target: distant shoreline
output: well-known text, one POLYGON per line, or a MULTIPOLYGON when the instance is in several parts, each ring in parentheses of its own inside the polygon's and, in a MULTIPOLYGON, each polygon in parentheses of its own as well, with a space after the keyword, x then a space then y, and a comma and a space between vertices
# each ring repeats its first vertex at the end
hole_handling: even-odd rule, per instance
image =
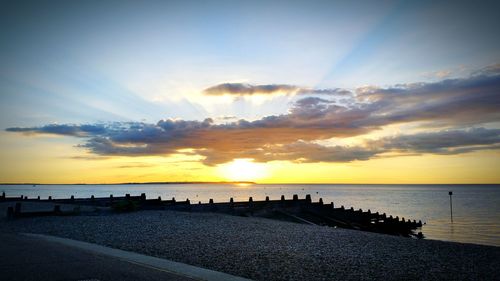
POLYGON ((449 185, 462 186, 474 185, 491 186, 500 185, 500 183, 262 183, 247 181, 222 181, 218 182, 192 181, 185 181, 181 182, 135 182, 113 183, 28 183, 0 183, 0 187, 2 185, 144 185, 163 184, 167 185, 172 184, 245 184, 268 185, 365 185, 369 186, 388 185, 406 185, 410 186, 429 185, 434 185, 445 186, 449 185))
POLYGON ((136 182, 114 183, 0 183, 0 185, 133 185, 156 184, 256 184, 258 183, 247 181, 233 181, 209 182, 199 181, 201 182, 195 181, 188 181, 186 182, 136 182))

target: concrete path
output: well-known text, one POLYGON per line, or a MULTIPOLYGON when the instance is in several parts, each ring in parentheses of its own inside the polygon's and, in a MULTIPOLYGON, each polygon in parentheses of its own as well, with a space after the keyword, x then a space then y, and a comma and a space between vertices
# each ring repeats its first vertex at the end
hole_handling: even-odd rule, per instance
POLYGON ((67 280, 82 281, 87 280, 91 281, 120 280, 171 280, 178 281, 201 280, 247 280, 235 276, 166 260, 78 241, 50 236, 31 234, 0 234, 0 275, 2 280, 67 280))

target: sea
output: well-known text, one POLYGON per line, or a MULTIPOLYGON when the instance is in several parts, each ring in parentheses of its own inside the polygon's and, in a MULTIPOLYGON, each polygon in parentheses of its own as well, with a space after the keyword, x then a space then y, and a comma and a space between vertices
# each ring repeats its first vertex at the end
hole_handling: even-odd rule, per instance
POLYGON ((189 198, 192 203, 207 202, 212 199, 216 202, 228 202, 231 197, 236 201, 246 201, 251 197, 255 200, 264 200, 267 195, 272 200, 279 200, 282 194, 289 199, 296 193, 301 199, 310 194, 314 202, 322 198, 325 203, 334 202, 335 207, 341 207, 369 210, 413 220, 421 220, 424 224, 421 229, 426 239, 430 239, 489 245, 500 246, 500 185, 413 185, 383 184, 379 185, 355 184, 137 184, 91 185, 0 185, 0 192, 5 192, 8 197, 25 195, 30 198, 37 197, 68 198, 73 195, 77 198, 89 198, 92 194, 96 197, 123 196, 128 193, 133 196, 145 193, 148 198, 155 198, 185 200, 189 198))

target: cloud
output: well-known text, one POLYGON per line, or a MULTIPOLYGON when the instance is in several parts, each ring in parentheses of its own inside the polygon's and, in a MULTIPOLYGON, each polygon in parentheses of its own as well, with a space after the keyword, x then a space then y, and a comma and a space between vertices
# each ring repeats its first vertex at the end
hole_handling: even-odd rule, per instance
POLYGON ((350 91, 343 89, 318 89, 299 87, 294 85, 280 84, 254 85, 243 83, 223 83, 208 88, 204 90, 204 94, 216 96, 223 95, 232 95, 237 96, 254 95, 258 94, 262 95, 285 94, 299 94, 336 95, 351 95, 350 91))
POLYGON ((373 141, 366 141, 363 145, 353 146, 325 146, 314 143, 301 141, 284 145, 268 145, 262 148, 247 150, 243 152, 237 150, 219 151, 212 149, 204 150, 199 153, 206 157, 203 162, 208 165, 228 162, 236 158, 251 158, 258 162, 267 162, 277 160, 305 163, 324 162, 340 162, 365 161, 389 153, 398 153, 403 155, 436 154, 450 155, 490 149, 500 150, 500 129, 473 128, 466 130, 445 130, 429 133, 423 133, 388 137, 373 141))
POLYGON ((51 124, 36 128, 21 128, 17 127, 11 128, 7 128, 6 131, 11 132, 19 132, 27 134, 51 134, 71 136, 81 137, 103 133, 107 130, 104 126, 99 124, 95 125, 88 124, 84 125, 78 125, 64 124, 60 125, 56 124, 51 124))
POLYGON ((454 154, 485 149, 497 149, 500 142, 500 129, 471 128, 466 130, 444 130, 437 132, 413 134, 414 135, 403 135, 395 137, 389 137, 376 141, 371 142, 369 146, 381 148, 381 150, 388 151, 419 153, 450 154, 454 154))
POLYGON ((111 156, 115 155, 134 156, 186 154, 205 156, 204 164, 213 165, 230 161, 235 158, 250 158, 263 162, 277 160, 285 160, 303 162, 343 162, 367 160, 389 152, 453 154, 485 149, 498 149, 499 130, 495 129, 485 129, 486 124, 499 124, 500 117, 500 74, 490 69, 473 76, 459 79, 449 79, 433 83, 420 83, 397 85, 389 88, 367 87, 359 88, 342 104, 326 96, 321 97, 307 96, 296 101, 286 114, 268 116, 252 121, 242 119, 217 125, 211 118, 200 121, 192 121, 165 119, 153 124, 141 122, 119 122, 100 124, 56 124, 27 128, 8 128, 7 131, 34 135, 39 134, 50 134, 82 138, 81 147, 96 155, 111 156), (412 123, 417 122, 424 129, 431 128, 433 132, 406 135, 369 141, 360 146, 319 146, 315 141, 328 139, 361 136, 388 125, 412 123), (439 127, 447 129, 435 132, 439 127))
POLYGON ((131 164, 115 166, 118 168, 123 169, 128 169, 133 168, 131 169, 140 168, 148 168, 156 166, 152 164, 142 163, 131 163, 131 164))
POLYGON ((202 161, 206 165, 213 165, 228 162, 237 158, 252 158, 255 162, 284 161, 291 161, 301 163, 324 162, 349 162, 357 160, 361 161, 368 160, 377 154, 378 151, 359 146, 352 147, 346 146, 325 146, 314 143, 302 141, 295 142, 284 145, 267 145, 263 148, 244 150, 246 151, 228 150, 222 152, 212 149, 203 150, 198 152, 206 158, 202 161))
POLYGON ((500 105, 500 73, 495 75, 481 75, 459 79, 449 79, 434 83, 420 83, 400 85, 392 88, 361 88, 357 90, 356 98, 367 105, 368 110, 372 110, 371 118, 368 122, 372 124, 387 124, 420 121, 426 121, 432 123, 438 123, 442 126, 447 125, 471 125, 480 123, 495 122, 500 120, 500 113, 498 109, 500 105))
POLYGON ((110 157, 99 155, 80 155, 76 156, 64 157, 66 159, 86 160, 93 160, 91 161, 98 160, 102 160, 109 159, 110 157))
POLYGON ((475 76, 482 75, 495 75, 500 74, 500 63, 495 64, 491 65, 490 65, 483 68, 477 71, 473 72, 473 75, 477 75, 475 76))
POLYGON ((437 71, 427 72, 423 73, 423 77, 427 78, 428 79, 433 79, 437 78, 442 79, 449 77, 453 72, 450 70, 441 70, 437 71))
POLYGON ((225 121, 230 120, 236 120, 239 118, 235 116, 230 115, 232 116, 221 116, 217 118, 217 119, 225 121))

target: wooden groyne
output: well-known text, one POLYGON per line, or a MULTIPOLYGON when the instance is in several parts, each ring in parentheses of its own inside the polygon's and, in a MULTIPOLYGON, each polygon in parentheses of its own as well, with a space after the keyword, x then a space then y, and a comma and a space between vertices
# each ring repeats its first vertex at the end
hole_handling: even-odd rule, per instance
POLYGON ((164 201, 161 197, 150 199, 143 193, 139 196, 133 196, 129 194, 119 197, 112 196, 97 198, 93 196, 89 198, 76 198, 72 196, 67 199, 53 199, 50 195, 48 199, 34 198, 30 199, 24 196, 14 197, 6 197, 4 192, 0 198, 1 201, 16 201, 16 208, 9 207, 7 216, 11 218, 33 216, 56 215, 74 215, 80 212, 61 212, 60 204, 66 204, 92 206, 104 208, 110 212, 119 212, 141 210, 172 210, 194 212, 214 212, 242 216, 252 216, 310 224, 353 229, 397 235, 422 237, 421 232, 415 233, 422 226, 422 222, 398 217, 368 210, 349 208, 335 206, 333 202, 325 204, 321 198, 316 202, 312 202, 310 194, 303 199, 299 199, 297 194, 287 200, 283 194, 279 200, 270 200, 269 196, 262 201, 256 201, 251 197, 246 201, 235 202, 231 197, 228 202, 216 203, 211 199, 206 203, 199 202, 193 203, 188 199, 180 201, 173 198, 164 201), (31 202, 29 201, 44 202, 50 202, 55 204, 54 211, 26 213, 21 211, 21 202, 31 202))

